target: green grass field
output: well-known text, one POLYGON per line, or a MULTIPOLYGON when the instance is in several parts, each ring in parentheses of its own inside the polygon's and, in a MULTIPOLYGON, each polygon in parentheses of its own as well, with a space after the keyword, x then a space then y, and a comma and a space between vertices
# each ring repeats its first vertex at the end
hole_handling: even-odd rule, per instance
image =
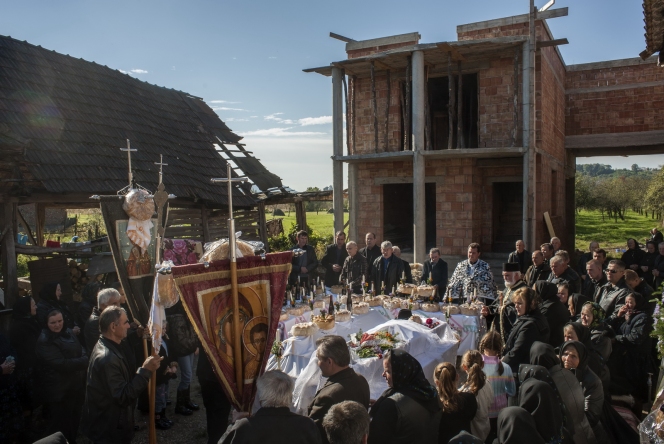
POLYGON ((576 214, 576 248, 582 251, 587 251, 589 243, 593 240, 598 241, 603 249, 626 248, 626 240, 629 238, 634 238, 640 243, 644 243, 646 239, 650 237, 649 231, 654 227, 660 225, 658 220, 643 216, 631 211, 627 211, 624 221, 618 219, 617 223, 611 218, 606 217, 603 221, 600 211, 588 211, 582 210, 576 214))
MULTIPOLYGON (((314 212, 307 212, 306 216, 307 218, 307 224, 315 231, 326 235, 334 233, 333 218, 333 214, 322 211, 317 214, 314 212)), ((284 230, 288 231, 291 225, 295 223, 295 212, 291 210, 290 216, 280 217, 282 216, 275 217, 283 220, 283 224, 284 230)), ((348 222, 349 215, 348 213, 344 213, 344 223, 348 222)), ((268 215, 268 219, 272 218, 268 215)))

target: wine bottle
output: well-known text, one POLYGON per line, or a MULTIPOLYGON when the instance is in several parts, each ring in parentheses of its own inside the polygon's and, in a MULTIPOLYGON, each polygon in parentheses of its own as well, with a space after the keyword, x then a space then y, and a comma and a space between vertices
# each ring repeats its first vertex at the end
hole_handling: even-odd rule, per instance
POLYGON ((335 309, 334 310, 333 295, 330 295, 329 300, 328 314, 331 315, 333 314, 335 309))
POLYGON ((346 305, 348 310, 352 312, 352 288, 349 283, 347 294, 346 303, 346 305))

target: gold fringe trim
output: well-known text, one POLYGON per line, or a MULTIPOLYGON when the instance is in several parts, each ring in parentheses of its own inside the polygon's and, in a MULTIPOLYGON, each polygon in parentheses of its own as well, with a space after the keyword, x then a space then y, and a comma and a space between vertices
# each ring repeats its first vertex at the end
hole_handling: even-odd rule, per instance
MULTIPOLYGON (((174 279, 177 285, 183 285, 216 279, 229 279, 231 275, 229 270, 225 270, 223 271, 218 271, 198 274, 186 276, 174 279)), ((245 269, 237 269, 237 278, 254 275, 267 274, 278 272, 290 272, 293 266, 289 263, 285 264, 251 268, 245 269)))

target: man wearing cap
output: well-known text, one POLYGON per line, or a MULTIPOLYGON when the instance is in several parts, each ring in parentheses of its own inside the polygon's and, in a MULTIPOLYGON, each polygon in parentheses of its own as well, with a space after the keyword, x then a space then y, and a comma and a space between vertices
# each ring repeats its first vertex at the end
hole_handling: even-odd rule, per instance
POLYGON ((487 320, 487 325, 492 325, 492 328, 500 332, 504 343, 517 320, 517 313, 512 298, 513 294, 518 290, 527 286, 523 280, 518 263, 503 263, 503 269, 502 274, 506 288, 502 296, 495 300, 491 305, 483 307, 482 314, 487 320))

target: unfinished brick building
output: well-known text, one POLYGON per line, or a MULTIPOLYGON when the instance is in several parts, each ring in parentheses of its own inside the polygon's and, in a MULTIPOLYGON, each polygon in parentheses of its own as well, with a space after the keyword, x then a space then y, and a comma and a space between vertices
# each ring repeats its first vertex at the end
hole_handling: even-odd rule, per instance
POLYGON ((574 181, 576 156, 664 153, 664 72, 657 67, 655 58, 622 60, 567 66, 556 46, 567 43, 566 39, 555 40, 545 20, 568 15, 567 7, 552 10, 457 26, 458 41, 421 44, 417 33, 360 41, 345 39, 348 58, 325 67, 304 70, 333 77, 333 157, 335 201, 335 230, 343 226, 341 210, 342 162, 347 162, 350 212, 350 239, 361 239, 366 231, 375 231, 379 240, 388 239, 404 248, 413 248, 416 261, 424 260, 428 247, 439 246, 444 254, 464 254, 468 243, 481 241, 484 251, 509 251, 519 237, 525 239, 529 249, 551 238, 544 214, 548 213, 553 230, 571 250, 574 243, 574 181))

